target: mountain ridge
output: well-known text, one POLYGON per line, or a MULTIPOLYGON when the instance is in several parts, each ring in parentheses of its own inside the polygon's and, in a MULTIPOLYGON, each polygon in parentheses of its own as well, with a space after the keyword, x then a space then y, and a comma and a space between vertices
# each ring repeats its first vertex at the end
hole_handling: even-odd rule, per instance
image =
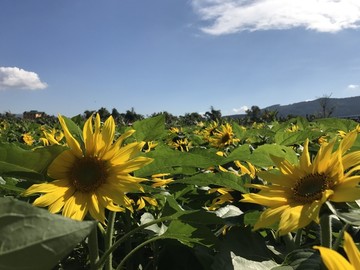
MULTIPOLYGON (((360 96, 354 96, 352 97, 340 98, 322 97, 314 100, 308 101, 303 101, 290 104, 286 105, 275 104, 261 109, 262 112, 266 110, 271 111, 278 111, 277 117, 286 117, 290 115, 295 116, 304 116, 304 117, 313 115, 316 116, 322 115, 324 111, 321 105, 321 101, 326 102, 326 110, 334 109, 330 116, 333 117, 346 118, 350 118, 356 116, 360 116, 360 96)), ((238 114, 236 115, 232 115, 229 117, 241 117, 247 114, 238 114)))

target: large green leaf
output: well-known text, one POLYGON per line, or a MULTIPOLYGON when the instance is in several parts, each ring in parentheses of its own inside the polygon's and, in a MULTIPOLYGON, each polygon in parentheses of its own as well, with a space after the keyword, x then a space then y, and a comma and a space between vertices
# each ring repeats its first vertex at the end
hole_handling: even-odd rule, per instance
POLYGON ((225 270, 236 269, 251 269, 255 270, 259 269, 270 269, 279 264, 276 264, 272 257, 273 255, 267 247, 265 241, 258 233, 252 232, 250 227, 234 227, 228 231, 224 238, 221 242, 218 254, 214 257, 214 263, 211 269, 221 269, 225 270))
POLYGON ((267 167, 275 165, 269 155, 273 155, 278 157, 282 157, 286 159, 292 163, 296 163, 298 159, 296 154, 294 150, 290 147, 273 144, 268 144, 262 145, 252 151, 250 146, 246 144, 241 146, 237 148, 224 160, 222 164, 236 160, 243 161, 247 161, 257 166, 262 167, 267 167))
POLYGON ((246 193, 248 192, 244 185, 246 183, 245 178, 239 176, 234 174, 235 173, 222 172, 218 172, 220 173, 206 173, 198 174, 194 176, 187 178, 179 180, 176 180, 176 183, 181 183, 202 186, 208 186, 213 185, 230 188, 241 192, 246 193))
POLYGON ((320 119, 316 120, 316 124, 320 127, 319 128, 325 132, 336 132, 340 130, 347 132, 354 129, 358 123, 352 120, 347 119, 327 118, 323 118, 325 119, 320 119))
MULTIPOLYGON (((189 168, 197 169, 200 168, 207 168, 216 164, 220 164, 223 158, 217 155, 215 150, 201 149, 197 149, 191 152, 183 152, 176 150, 174 150, 165 145, 159 145, 155 150, 148 153, 147 157, 150 157, 154 159, 154 161, 148 165, 137 171, 136 170, 136 175, 142 177, 151 175, 157 173, 169 173, 180 172, 180 168, 182 173, 186 173, 186 169, 189 168)), ((192 174, 195 170, 191 170, 192 174)))
POLYGON ((296 270, 309 270, 307 269, 315 270, 319 270, 323 269, 321 258, 317 250, 311 249, 298 249, 300 250, 295 250, 288 254, 285 259, 282 265, 278 267, 273 268, 273 270, 287 270, 291 269, 296 270))
POLYGON ((148 118, 140 121, 136 121, 133 125, 133 128, 137 131, 133 134, 137 141, 146 141, 159 140, 165 133, 165 115, 162 114, 151 118, 148 118))
POLYGON ((313 140, 318 138, 323 135, 323 133, 319 131, 302 130, 302 131, 293 132, 281 131, 277 132, 274 137, 275 143, 282 145, 288 146, 298 144, 303 144, 306 139, 313 140))
POLYGON ((193 248, 195 244, 199 244, 205 246, 210 246, 214 245, 218 241, 214 234, 207 225, 216 224, 224 224, 224 221, 213 213, 210 213, 203 210, 184 210, 179 206, 174 198, 170 196, 167 196, 167 201, 162 214, 163 217, 167 216, 171 216, 171 221, 166 231, 161 236, 161 238, 166 239, 174 239, 179 241, 185 245, 193 248))
POLYGON ((58 155, 65 149, 65 147, 56 145, 52 146, 44 147, 37 148, 33 150, 25 150, 13 144, 4 143, 0 143, 0 176, 8 176, 18 178, 31 180, 34 182, 39 182, 43 181, 46 177, 46 173, 47 169, 50 164, 54 159, 58 155))
POLYGON ((72 251, 74 247, 86 237, 92 230, 96 228, 96 223, 91 221, 85 221, 81 222, 72 220, 59 215, 52 214, 43 209, 37 208, 27 203, 10 198, 0 198, 0 234, 1 238, 0 253, 0 269, 7 270, 33 270, 50 269, 56 265, 59 261, 72 251))

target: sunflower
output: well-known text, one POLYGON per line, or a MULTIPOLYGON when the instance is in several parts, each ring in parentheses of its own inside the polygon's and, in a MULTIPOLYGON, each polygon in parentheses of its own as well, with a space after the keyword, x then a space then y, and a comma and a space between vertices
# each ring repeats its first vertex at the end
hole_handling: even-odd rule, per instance
POLYGON ((37 193, 45 194, 36 199, 33 204, 42 207, 48 207, 50 212, 57 213, 62 211, 63 216, 82 221, 88 212, 95 219, 105 223, 105 208, 111 211, 124 211, 126 207, 131 210, 131 200, 125 195, 129 192, 144 190, 139 183, 147 179, 133 177, 130 173, 150 163, 152 159, 144 157, 136 157, 143 147, 144 142, 135 142, 122 146, 123 140, 133 134, 134 130, 127 131, 113 143, 115 131, 115 124, 113 119, 110 115, 101 128, 100 117, 97 113, 93 126, 92 116, 86 121, 83 130, 84 143, 77 141, 70 132, 63 117, 59 115, 59 120, 63 130, 69 149, 62 152, 52 163, 48 169, 48 176, 55 180, 51 182, 33 185, 24 192, 24 197, 37 193))
POLYGON ((272 159, 280 172, 276 174, 266 171, 257 173, 263 179, 269 183, 265 185, 252 184, 248 186, 261 190, 259 193, 254 193, 244 194, 242 202, 254 203, 269 207, 261 215, 254 227, 255 230, 261 228, 267 228, 279 222, 278 232, 280 236, 295 230, 306 226, 312 221, 319 222, 319 212, 323 203, 327 201, 340 202, 353 201, 360 198, 360 189, 356 187, 360 181, 360 176, 353 173, 360 169, 360 151, 347 152, 356 140, 357 132, 353 131, 348 133, 340 143, 338 149, 334 150, 336 139, 328 143, 323 143, 313 161, 310 160, 310 155, 308 149, 309 140, 305 140, 303 152, 298 163, 294 165, 282 158, 272 156, 272 159))
POLYGON ((213 132, 213 136, 209 138, 209 141, 211 145, 218 148, 222 148, 229 145, 234 144, 240 141, 239 139, 235 138, 234 139, 234 134, 231 125, 228 123, 224 124, 223 124, 213 132))
POLYGON ((346 259, 340 254, 334 250, 327 248, 318 246, 314 246, 314 248, 319 250, 322 259, 327 269, 332 270, 337 270, 341 269, 352 270, 360 269, 360 253, 353 240, 349 234, 346 231, 344 234, 344 247, 348 260, 346 259))
POLYGON ((33 137, 30 133, 23 133, 21 137, 24 143, 29 146, 33 145, 34 141, 35 141, 33 137))

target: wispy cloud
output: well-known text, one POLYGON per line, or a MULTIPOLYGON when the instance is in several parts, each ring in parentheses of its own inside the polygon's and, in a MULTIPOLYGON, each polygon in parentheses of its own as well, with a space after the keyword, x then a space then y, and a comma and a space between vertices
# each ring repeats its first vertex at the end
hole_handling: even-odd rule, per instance
POLYGON ((39 76, 35 72, 27 71, 23 69, 16 67, 0 67, 0 90, 9 89, 25 89, 34 90, 43 89, 47 87, 48 85, 40 80, 39 76))
POLYGON ((246 112, 249 108, 245 105, 239 108, 234 108, 231 110, 235 113, 239 113, 241 114, 246 112))
POLYGON ((195 10, 203 20, 210 24, 202 28, 202 31, 212 35, 219 35, 235 33, 247 30, 251 31, 277 29, 287 29, 300 27, 321 32, 335 32, 349 28, 356 28, 360 27, 360 1, 356 0, 252 0, 193 0, 192 4, 195 10))
POLYGON ((360 87, 360 85, 354 84, 349 84, 347 87, 347 89, 359 89, 360 87))

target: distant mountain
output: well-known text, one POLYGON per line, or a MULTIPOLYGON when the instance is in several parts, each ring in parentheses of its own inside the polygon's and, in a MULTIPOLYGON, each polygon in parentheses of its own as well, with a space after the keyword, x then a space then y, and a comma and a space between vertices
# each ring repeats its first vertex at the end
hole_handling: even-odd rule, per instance
MULTIPOLYGON (((261 111, 267 110, 272 111, 278 111, 278 117, 285 117, 289 115, 298 116, 302 116, 313 115, 317 116, 322 115, 321 99, 325 98, 319 98, 311 101, 306 101, 285 105, 276 104, 265 108, 262 108, 261 111)), ((340 98, 327 98, 327 109, 333 108, 333 112, 330 116, 335 117, 349 118, 351 117, 360 116, 360 96, 354 96, 356 97, 340 98)), ((245 115, 233 115, 230 117, 240 117, 245 115)))

